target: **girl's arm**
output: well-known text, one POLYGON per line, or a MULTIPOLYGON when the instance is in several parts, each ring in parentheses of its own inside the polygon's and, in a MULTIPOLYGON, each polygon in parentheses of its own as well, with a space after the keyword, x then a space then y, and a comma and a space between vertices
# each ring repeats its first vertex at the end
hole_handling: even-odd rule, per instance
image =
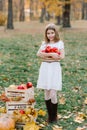
POLYGON ((64 49, 61 49, 60 51, 60 55, 56 53, 50 53, 50 57, 52 57, 48 60, 59 61, 63 59, 64 59, 65 55, 64 49))
POLYGON ((51 54, 52 53, 48 53, 42 52, 40 49, 37 53, 37 56, 41 58, 47 58, 52 57, 51 54))
POLYGON ((60 55, 59 55, 56 53, 52 53, 52 58, 55 60, 60 60, 64 59, 65 55, 64 49, 61 49, 60 51, 60 55))
POLYGON ((58 57, 60 60, 64 59, 65 55, 65 53, 64 49, 61 49, 60 51, 60 55, 58 55, 58 57))

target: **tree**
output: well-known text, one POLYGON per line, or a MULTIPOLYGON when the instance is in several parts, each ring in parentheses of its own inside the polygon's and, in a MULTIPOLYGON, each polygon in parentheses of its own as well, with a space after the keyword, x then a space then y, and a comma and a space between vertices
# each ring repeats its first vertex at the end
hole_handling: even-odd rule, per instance
POLYGON ((0 11, 3 11, 3 0, 0 0, 0 11))
POLYGON ((33 7, 34 3, 34 1, 32 0, 30 0, 30 20, 32 20, 34 15, 33 13, 34 9, 33 7))
POLYGON ((87 3, 85 3, 85 18, 87 21, 87 3))
POLYGON ((46 12, 46 8, 44 3, 42 3, 41 11, 40 22, 43 23, 44 21, 45 14, 46 12))
POLYGON ((12 0, 8 0, 8 12, 7 25, 7 29, 14 29, 13 24, 13 11, 12 0))
POLYGON ((19 21, 24 21, 25 19, 24 6, 24 0, 20 0, 20 10, 19 21))
POLYGON ((63 7, 63 27, 71 27, 70 22, 70 0, 65 0, 65 3, 63 7))
POLYGON ((82 0, 82 19, 86 19, 87 21, 87 0, 82 0))

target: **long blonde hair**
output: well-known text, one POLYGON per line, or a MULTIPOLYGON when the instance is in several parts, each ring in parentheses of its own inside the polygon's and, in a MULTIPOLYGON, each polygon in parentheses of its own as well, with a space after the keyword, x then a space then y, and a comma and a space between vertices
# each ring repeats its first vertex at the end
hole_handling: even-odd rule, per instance
POLYGON ((52 23, 51 23, 47 25, 45 29, 45 42, 48 43, 49 43, 49 39, 47 37, 47 31, 49 30, 53 30, 55 33, 54 42, 58 42, 60 39, 58 31, 56 25, 52 23))

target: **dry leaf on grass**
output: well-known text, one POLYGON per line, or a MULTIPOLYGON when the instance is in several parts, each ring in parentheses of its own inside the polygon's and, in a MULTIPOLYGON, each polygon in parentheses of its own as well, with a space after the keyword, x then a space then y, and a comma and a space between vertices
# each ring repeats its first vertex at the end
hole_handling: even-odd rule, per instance
POLYGON ((62 130, 62 127, 57 126, 59 125, 54 125, 53 128, 53 130, 62 130))
POLYGON ((59 100, 59 104, 63 104, 64 105, 66 101, 65 97, 61 97, 59 100))
POLYGON ((84 102, 84 104, 86 104, 87 106, 87 96, 84 102))
POLYGON ((74 92, 78 92, 81 88, 80 86, 75 86, 73 89, 74 92))
POLYGON ((38 125, 42 128, 43 127, 45 127, 45 125, 43 124, 38 125))
POLYGON ((64 116, 63 119, 67 119, 71 117, 72 115, 72 113, 67 116, 64 116))
POLYGON ((62 115, 58 114, 57 115, 58 119, 61 119, 62 117, 62 115))
POLYGON ((45 116, 46 115, 46 111, 45 111, 41 109, 38 111, 38 115, 41 116, 45 116))
POLYGON ((76 115, 76 116, 74 120, 76 122, 81 123, 86 119, 86 115, 84 113, 80 112, 76 115))
POLYGON ((75 130, 86 130, 86 128, 84 127, 79 127, 75 130))

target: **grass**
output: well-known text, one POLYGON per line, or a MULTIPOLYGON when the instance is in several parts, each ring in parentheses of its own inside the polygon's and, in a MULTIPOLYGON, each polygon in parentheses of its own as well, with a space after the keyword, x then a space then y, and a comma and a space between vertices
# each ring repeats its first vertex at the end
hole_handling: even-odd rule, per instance
MULTIPOLYGON (((87 106, 84 102, 87 96, 87 63, 87 54, 86 56, 87 50, 87 34, 84 30, 83 32, 74 30, 69 30, 65 31, 63 30, 61 34, 62 34, 64 42, 65 42, 65 50, 66 54, 65 58, 61 63, 62 68, 63 72, 63 88, 62 92, 58 92, 58 100, 62 98, 63 96, 66 100, 67 101, 63 104, 59 103, 58 108, 58 113, 62 116, 56 124, 56 125, 61 126, 62 126, 63 130, 76 130, 79 126, 82 127, 86 126, 87 128, 86 118, 87 120, 87 106), (75 122, 74 120, 75 116, 78 112, 82 112, 86 115, 85 120, 80 123, 75 122), (70 118, 65 118, 65 116, 69 116, 71 114, 70 118)), ((44 94, 43 90, 37 90, 36 87, 38 75, 38 71, 40 66, 40 61, 36 56, 36 55, 44 35, 40 34, 31 35, 29 34, 22 34, 17 36, 17 35, 10 37, 4 38, 0 38, 0 86, 5 87, 7 87, 12 84, 17 84, 26 83, 27 81, 31 81, 34 85, 35 86, 35 90, 36 108, 43 108, 45 111, 46 109, 44 101, 44 94)), ((51 130, 54 124, 49 124, 51 125, 46 126, 43 130, 51 130)), ((46 117, 42 118, 39 119, 40 123, 43 123, 46 117)))

